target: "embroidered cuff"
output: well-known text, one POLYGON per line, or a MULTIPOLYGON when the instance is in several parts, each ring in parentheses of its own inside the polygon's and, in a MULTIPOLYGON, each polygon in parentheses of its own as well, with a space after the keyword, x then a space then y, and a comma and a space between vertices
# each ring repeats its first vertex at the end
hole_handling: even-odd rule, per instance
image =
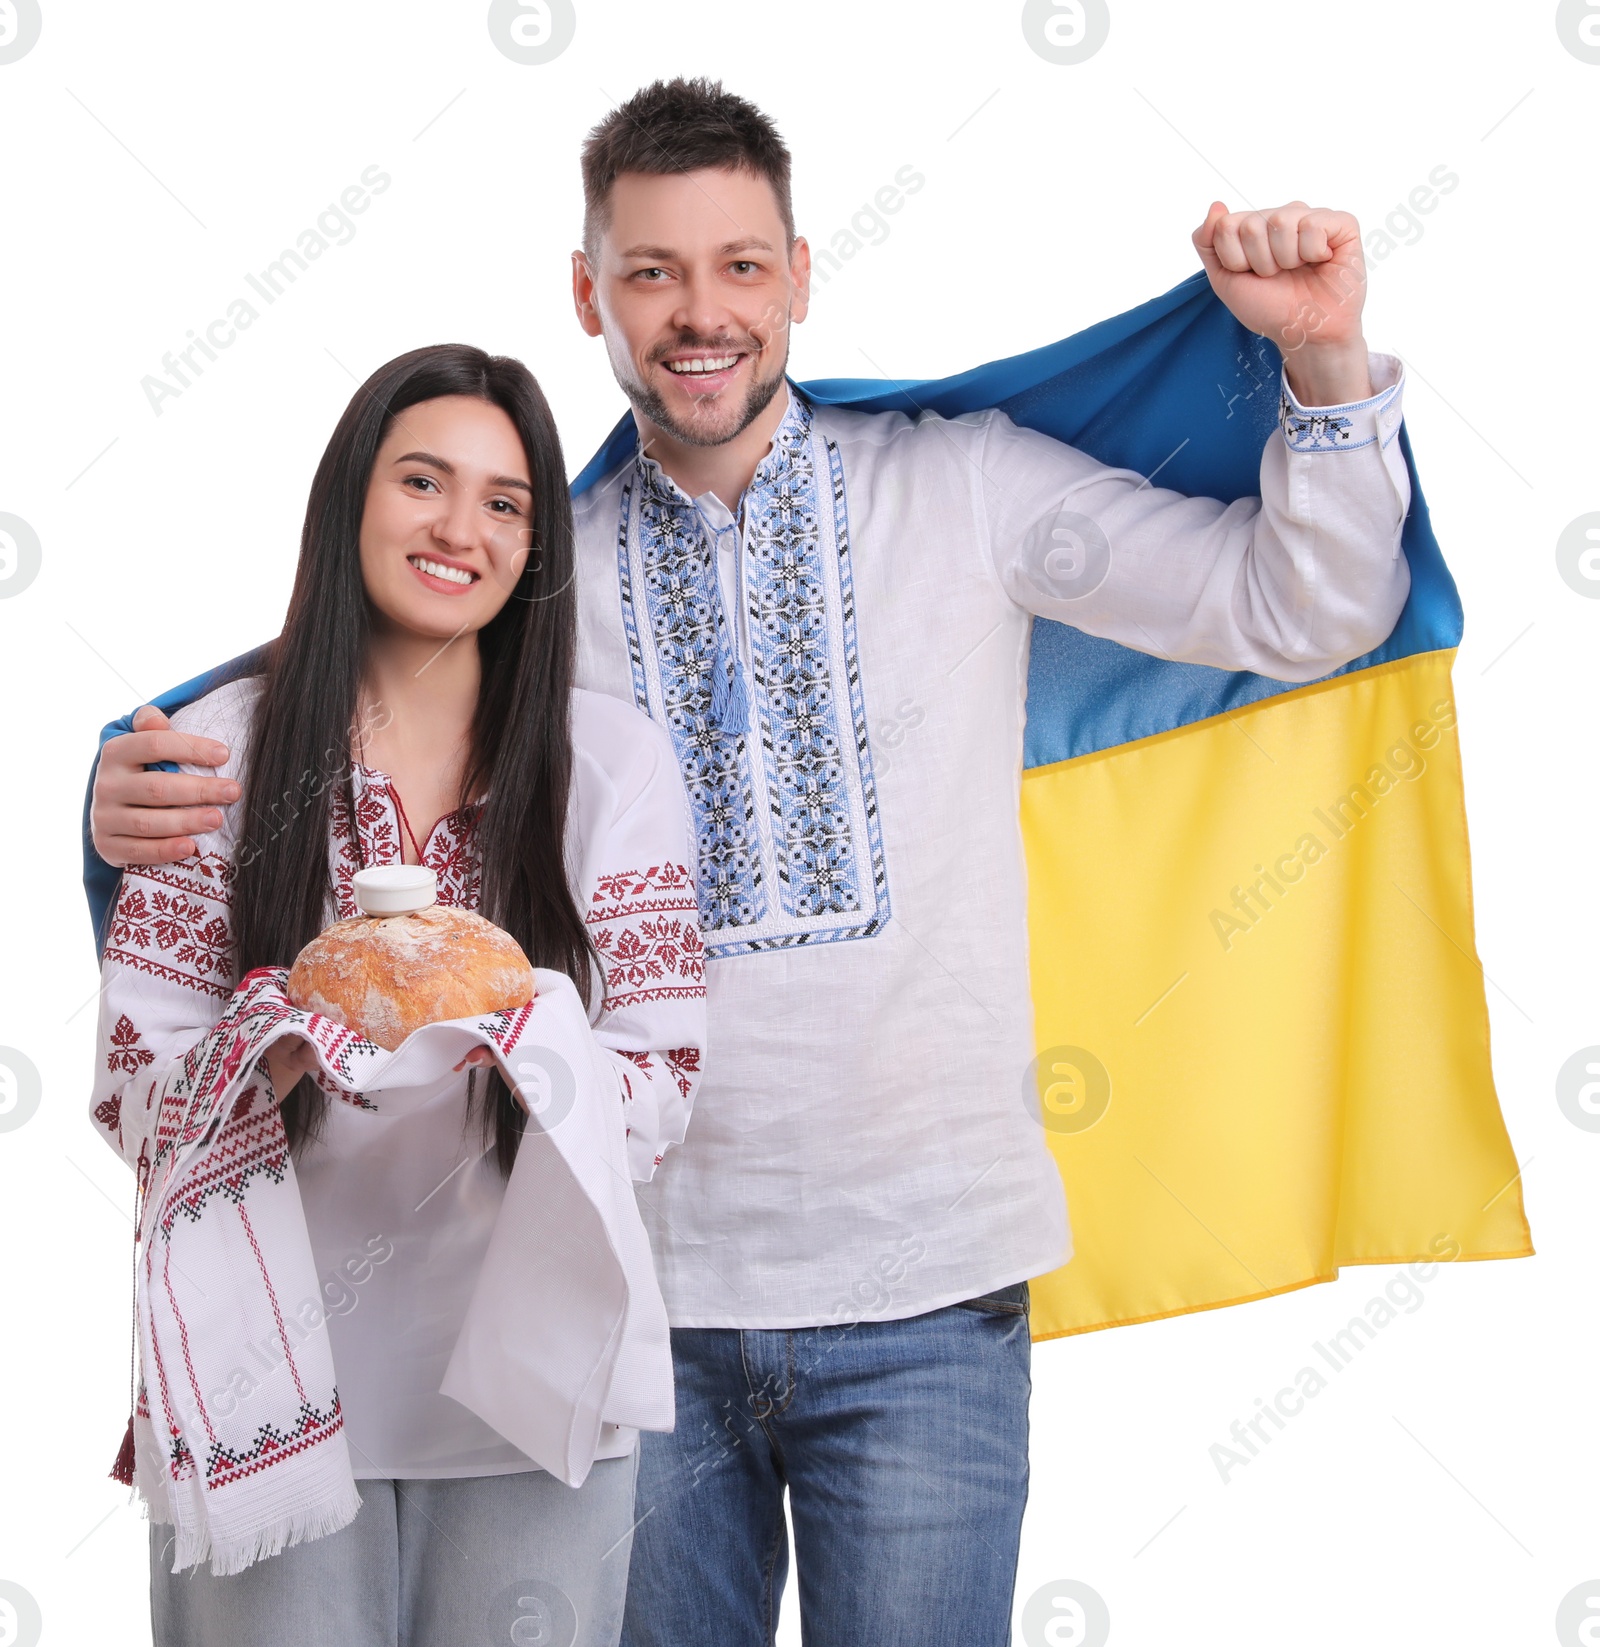
POLYGON ((1279 422, 1287 445, 1295 452, 1318 452, 1355 449, 1375 443, 1387 447, 1397 434, 1402 416, 1403 367, 1396 357, 1369 352, 1369 372, 1379 391, 1369 399, 1337 406, 1308 408, 1299 402, 1289 385, 1286 368, 1281 372, 1279 422))

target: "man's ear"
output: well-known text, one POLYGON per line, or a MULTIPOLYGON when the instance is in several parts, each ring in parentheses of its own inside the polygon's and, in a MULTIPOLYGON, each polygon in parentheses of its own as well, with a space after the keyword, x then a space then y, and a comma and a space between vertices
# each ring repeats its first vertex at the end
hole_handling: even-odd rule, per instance
POLYGON ((791 312, 791 323, 799 323, 805 319, 809 308, 809 289, 811 270, 811 260, 808 242, 803 237, 797 236, 790 254, 790 276, 794 290, 794 299, 791 312))
POLYGON ((572 279, 575 311, 581 327, 589 336, 598 337, 603 333, 595 295, 595 279, 587 258, 582 249, 572 252, 572 279))

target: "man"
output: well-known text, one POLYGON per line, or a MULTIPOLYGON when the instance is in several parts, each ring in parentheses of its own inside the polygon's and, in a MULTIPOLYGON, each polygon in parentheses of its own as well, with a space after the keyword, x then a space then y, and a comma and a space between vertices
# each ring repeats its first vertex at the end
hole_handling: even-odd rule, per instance
MULTIPOLYGON (((601 122, 584 146, 585 234, 572 266, 578 320, 604 344, 638 426, 639 448, 578 499, 582 684, 638 703, 672 733, 695 821, 711 1012, 708 1062, 688 1140, 640 1191, 674 1328, 677 1430, 643 1439, 626 1639, 634 1647, 768 1642, 785 1578, 788 1491, 806 1639, 816 1647, 1006 1642, 1027 1473, 1028 1282, 1070 1256, 1060 1179, 1020 1091, 1033 1052, 1018 798, 1029 623, 1038 613, 1157 655, 1308 682, 1365 653, 1390 633, 1410 586, 1399 537, 1411 493, 1398 441, 1400 364, 1365 348, 1359 227, 1349 215, 1303 204, 1235 215, 1214 202, 1192 239, 1217 293, 1243 323, 1286 348, 1284 416, 1262 455, 1260 500, 1185 499, 988 412, 949 420, 813 407, 786 378, 790 329, 808 310, 809 248, 792 230, 788 150, 761 112, 704 80, 651 85, 601 122), (1109 551, 1082 577, 1085 533, 1109 551)), ((106 745, 93 805, 96 848, 114 864, 178 859, 234 790, 214 780, 141 771, 147 761, 213 761, 143 711, 136 733, 106 745)))

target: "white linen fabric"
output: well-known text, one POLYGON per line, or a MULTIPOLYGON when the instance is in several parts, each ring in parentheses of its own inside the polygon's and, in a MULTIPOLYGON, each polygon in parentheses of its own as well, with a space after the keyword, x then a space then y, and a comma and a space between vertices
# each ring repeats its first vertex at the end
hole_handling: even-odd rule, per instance
POLYGON ((1262 453, 1259 499, 1188 498, 988 412, 950 419, 813 407, 791 383, 784 417, 736 511, 710 493, 692 499, 640 452, 578 499, 581 684, 641 707, 670 732, 690 802, 708 966, 711 1056, 689 1139, 639 1191, 674 1326, 776 1328, 912 1316, 1048 1271, 1071 1256, 1062 1184, 1024 1095, 1034 1049, 1019 801, 1031 617, 1037 613, 1160 656, 1305 683, 1376 647, 1393 628, 1410 586, 1399 539, 1411 492, 1399 440, 1403 372, 1394 357, 1370 355, 1374 397, 1342 408, 1304 408, 1282 381, 1280 423, 1262 453))
MULTIPOLYGON (((153 1518, 176 1523, 176 1571, 207 1557, 219 1574, 344 1525, 357 1510, 356 1477, 467 1476, 541 1467, 576 1485, 597 1459, 628 1453, 640 1428, 671 1428, 673 1388, 665 1318, 632 1188, 681 1136, 699 1073, 705 993, 681 787, 664 737, 627 706, 581 692, 573 696, 575 767, 566 846, 570 881, 602 961, 592 1019, 571 979, 541 967, 531 1008, 422 1028, 393 1054, 287 1002, 279 969, 234 982, 228 917, 237 809, 187 863, 125 873, 104 957, 95 1125, 135 1169, 140 1187, 135 1483, 153 1518), (468 1078, 451 1067, 482 1043, 533 1116, 509 1180, 502 1178, 464 1118, 468 1078), (262 1052, 291 1032, 317 1047, 330 1124, 296 1161, 289 1156, 262 1052)), ((340 799, 330 828, 331 916, 355 914, 349 880, 360 863, 398 862, 399 831, 390 781, 356 766, 354 820, 340 799)), ((256 680, 224 687, 174 718, 177 726, 230 744, 230 776, 245 772, 256 680)), ((470 807, 439 821, 423 846, 444 902, 473 907, 478 891, 470 807)))

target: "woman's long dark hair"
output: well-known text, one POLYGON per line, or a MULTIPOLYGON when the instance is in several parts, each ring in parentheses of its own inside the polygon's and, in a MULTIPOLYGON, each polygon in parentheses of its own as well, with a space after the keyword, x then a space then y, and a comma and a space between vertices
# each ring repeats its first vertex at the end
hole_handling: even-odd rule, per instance
MULTIPOLYGON (((255 711, 231 897, 238 977, 259 966, 286 966, 323 927, 332 884, 329 853, 331 795, 342 786, 348 820, 355 818, 351 745, 373 617, 360 566, 359 540, 366 496, 377 453, 396 416, 419 403, 448 395, 475 398, 503 409, 520 435, 532 480, 531 546, 511 598, 477 634, 482 679, 458 803, 464 806, 488 791, 469 838, 480 867, 480 911, 515 937, 534 964, 566 972, 588 999, 595 953, 565 877, 564 842, 572 763, 570 704, 577 652, 573 514, 556 425, 536 380, 519 361, 459 344, 413 350, 378 369, 355 394, 329 441, 312 482, 292 596, 282 634, 268 649, 263 689, 255 711)), ((472 1081, 468 1098, 503 1173, 510 1173, 525 1117, 495 1070, 472 1081)), ((319 1132, 329 1100, 308 1076, 282 1102, 291 1149, 319 1132)))

